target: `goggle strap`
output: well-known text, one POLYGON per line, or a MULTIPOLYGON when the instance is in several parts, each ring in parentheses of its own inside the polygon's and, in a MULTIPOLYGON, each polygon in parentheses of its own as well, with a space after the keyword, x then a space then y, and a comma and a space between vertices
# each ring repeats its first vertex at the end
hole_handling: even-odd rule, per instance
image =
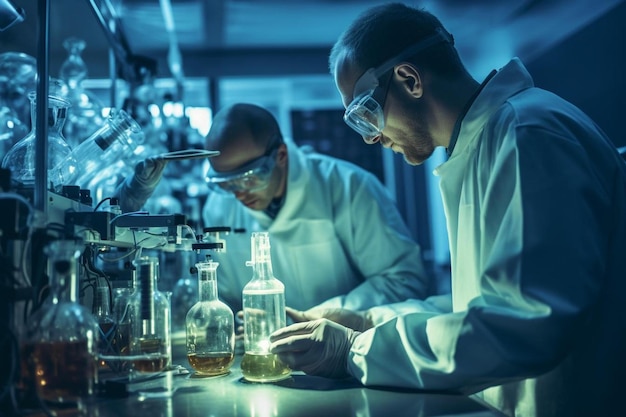
POLYGON ((417 43, 395 56, 386 61, 375 69, 374 75, 378 78, 387 71, 397 64, 425 49, 440 42, 445 42, 453 44, 454 42, 453 36, 442 28, 437 28, 435 34, 417 43))

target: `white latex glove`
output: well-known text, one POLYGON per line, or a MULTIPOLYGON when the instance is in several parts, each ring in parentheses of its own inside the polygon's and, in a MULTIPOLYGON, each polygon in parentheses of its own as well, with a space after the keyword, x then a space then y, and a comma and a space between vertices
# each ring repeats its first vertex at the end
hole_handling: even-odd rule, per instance
POLYGON ((324 318, 316 320, 293 324, 276 331, 270 337, 270 351, 278 355, 281 361, 294 370, 300 370, 308 374, 332 378, 343 378, 351 376, 347 370, 347 360, 350 349, 355 339, 360 333, 324 318))
POLYGON ((136 165, 134 174, 126 179, 120 186, 117 193, 119 198, 120 205, 123 212, 130 212, 139 210, 145 203, 152 194, 160 181, 164 170, 168 161, 160 157, 150 157, 140 162, 136 165))
POLYGON ((363 332, 375 326, 373 324, 366 311, 354 311, 346 309, 334 308, 320 308, 314 307, 305 311, 300 311, 286 306, 286 314, 295 322, 302 322, 325 318, 339 324, 357 331, 363 332))

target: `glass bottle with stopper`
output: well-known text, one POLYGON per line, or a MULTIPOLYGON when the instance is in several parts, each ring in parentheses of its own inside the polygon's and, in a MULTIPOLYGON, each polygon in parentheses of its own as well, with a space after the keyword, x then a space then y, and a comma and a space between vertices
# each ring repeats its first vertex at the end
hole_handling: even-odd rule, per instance
POLYGON ((243 290, 244 334, 244 345, 245 351, 241 364, 242 373, 245 379, 254 382, 269 382, 281 380, 289 377, 291 373, 290 368, 279 360, 276 354, 269 353, 270 345, 269 337, 275 331, 285 326, 286 322, 284 286, 273 274, 270 252, 269 232, 253 232, 251 236, 251 261, 246 264, 253 267, 253 277, 243 290))
POLYGON ((198 279, 199 301, 191 307, 186 316, 186 337, 187 355, 190 365, 196 372, 195 376, 213 376, 228 373, 234 359, 235 340, 234 327, 234 316, 231 308, 218 299, 217 270, 219 263, 212 260, 207 255, 207 261, 196 263, 198 279))

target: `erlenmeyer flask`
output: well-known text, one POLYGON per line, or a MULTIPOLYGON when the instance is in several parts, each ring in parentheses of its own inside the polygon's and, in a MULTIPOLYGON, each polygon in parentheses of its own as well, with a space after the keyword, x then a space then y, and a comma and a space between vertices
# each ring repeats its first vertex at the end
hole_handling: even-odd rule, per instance
POLYGON ((70 37, 63 42, 63 45, 68 52, 68 56, 61 66, 60 71, 60 77, 68 86, 67 98, 72 105, 69 111, 67 121, 63 129, 64 136, 72 148, 77 146, 97 129, 104 124, 104 118, 102 114, 103 106, 99 99, 91 92, 83 87, 83 80, 87 77, 88 71, 87 67, 82 57, 82 53, 86 46, 86 42, 81 39, 70 37))
MULTIPOLYGON (((56 184, 63 182, 63 178, 70 175, 70 172, 57 171, 54 175, 51 175, 50 168, 57 166, 63 161, 71 157, 71 148, 63 138, 62 130, 70 103, 58 94, 60 84, 51 83, 49 91, 48 102, 48 156, 47 161, 49 182, 56 184)), ((29 133, 15 144, 5 155, 2 162, 2 167, 10 170, 12 174, 12 180, 16 183, 25 186, 33 186, 35 182, 35 166, 37 97, 35 92, 30 92, 28 96, 31 103, 31 113, 32 127, 29 133)))

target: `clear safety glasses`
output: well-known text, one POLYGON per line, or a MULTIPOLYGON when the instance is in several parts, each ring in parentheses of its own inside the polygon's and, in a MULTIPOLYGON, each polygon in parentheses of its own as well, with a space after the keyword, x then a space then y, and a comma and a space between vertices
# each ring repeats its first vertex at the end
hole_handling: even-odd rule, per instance
POLYGON ((216 172, 211 165, 208 171, 205 180, 210 188, 216 191, 227 193, 250 192, 254 192, 266 188, 269 184, 272 173, 276 163, 276 157, 279 145, 273 147, 264 155, 251 161, 238 169, 226 172, 216 172))
POLYGON ((433 45, 442 42, 453 43, 452 35, 439 27, 435 34, 415 44, 377 67, 368 69, 355 83, 352 102, 347 106, 343 118, 346 124, 362 136, 366 143, 372 144, 377 142, 385 126, 385 120, 383 110, 390 81, 393 75, 394 66, 433 45), (384 83, 385 89, 381 88, 384 83), (382 77, 387 73, 387 77, 382 77))

